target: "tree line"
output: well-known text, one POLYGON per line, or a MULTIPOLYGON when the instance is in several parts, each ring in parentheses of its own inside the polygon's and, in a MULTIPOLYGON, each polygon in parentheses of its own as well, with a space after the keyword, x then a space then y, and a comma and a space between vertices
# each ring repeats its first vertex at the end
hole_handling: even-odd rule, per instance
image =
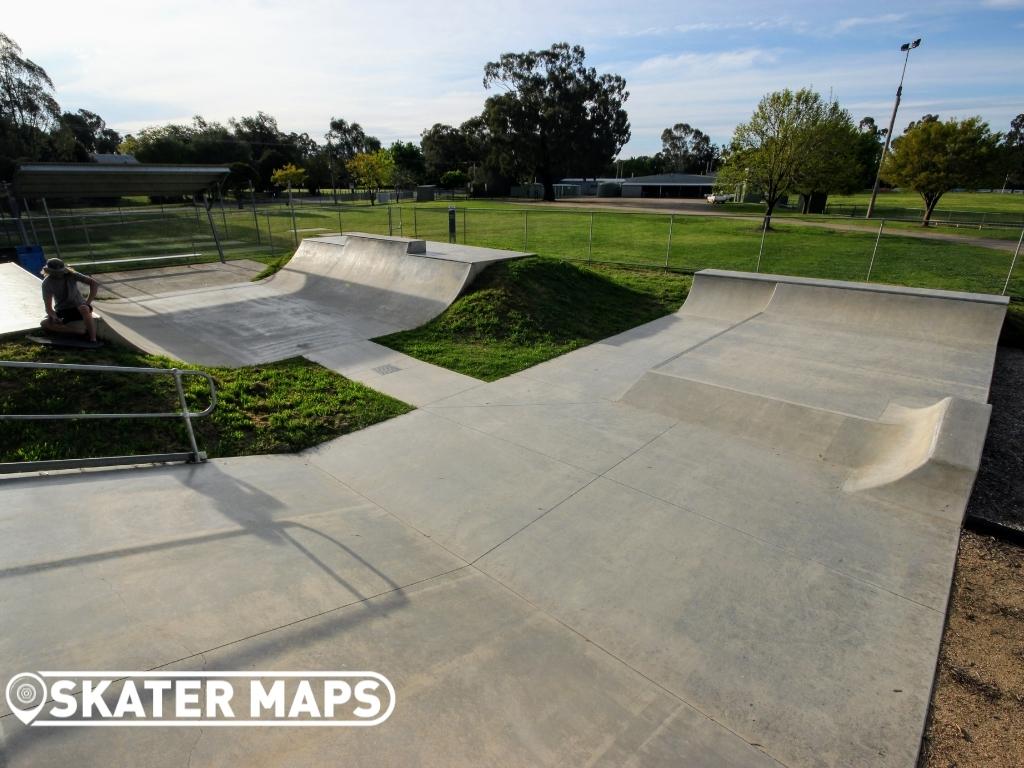
MULTIPOLYGON (((800 195, 806 207, 821 206, 829 193, 858 191, 872 185, 886 133, 868 116, 855 123, 847 110, 809 89, 766 94, 749 120, 737 126, 730 142, 719 148, 704 131, 680 121, 661 133, 662 150, 652 156, 619 157, 632 133, 625 106, 629 96, 624 78, 587 67, 584 47, 558 42, 546 50, 504 54, 484 66, 482 83, 488 92, 480 113, 456 126, 438 123, 422 131, 418 143, 397 141, 386 147, 356 122, 333 116, 321 138, 282 130, 274 117, 262 111, 219 123, 196 116, 190 123, 156 126, 122 137, 92 111, 62 112, 45 69, 24 56, 18 44, 0 32, 0 180, 9 180, 18 164, 27 160, 87 161, 92 153, 121 152, 148 163, 229 164, 227 190, 241 197, 250 190, 263 193, 279 189, 283 179, 312 193, 356 186, 370 191, 428 183, 502 196, 520 181, 541 182, 546 199, 554 200, 554 185, 563 178, 633 177, 665 173, 718 174, 717 186, 727 191, 741 187, 765 200, 767 226, 776 204, 787 195, 800 195)), ((1024 114, 1018 115, 1005 135, 994 133, 979 118, 943 122, 931 114, 914 123, 895 142, 881 169, 886 181, 921 191, 928 217, 944 190, 978 183, 1024 185, 1024 114)))

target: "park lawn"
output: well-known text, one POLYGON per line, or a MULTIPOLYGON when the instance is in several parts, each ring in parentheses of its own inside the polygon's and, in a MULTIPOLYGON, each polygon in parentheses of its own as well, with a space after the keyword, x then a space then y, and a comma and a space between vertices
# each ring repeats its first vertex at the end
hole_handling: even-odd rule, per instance
MULTIPOLYGON (((347 379, 303 358, 240 368, 207 368, 191 366, 113 346, 86 352, 47 349, 23 340, 0 342, 0 360, 75 363, 205 370, 214 377, 218 390, 218 404, 212 415, 193 420, 198 446, 212 457, 299 451, 411 410, 410 406, 347 379)), ((172 376, 160 376, 0 368, 0 412, 9 414, 85 412, 175 411, 179 409, 172 376)), ((184 424, 178 419, 125 419, 121 420, 40 421, 5 422, 0 433, 0 461, 42 460, 189 450, 184 424)), ((190 408, 199 411, 208 404, 207 385, 197 377, 185 377, 190 408)))
MULTIPOLYGON (((1003 213, 1019 213, 1024 215, 1024 194, 1004 194, 996 192, 947 192, 942 196, 935 211, 965 211, 1003 213)), ((924 205, 920 195, 912 191, 899 191, 895 192, 879 192, 876 205, 883 207, 918 208, 923 211, 924 205)), ((857 205, 866 206, 870 200, 870 190, 848 195, 829 195, 828 204, 857 205)))
MULTIPOLYGON (((759 270, 811 277, 865 280, 875 245, 876 227, 855 219, 777 216, 762 248, 759 216, 669 215, 537 205, 520 202, 475 200, 456 205, 456 240, 472 245, 531 252, 562 259, 693 270, 712 268, 743 270, 759 270), (849 233, 800 223, 804 220, 857 229, 849 233)), ((251 210, 214 210, 214 219, 229 258, 250 258, 278 267, 292 255, 301 237, 356 231, 401 235, 441 241, 448 240, 448 202, 378 206, 344 204, 324 207, 296 206, 294 234, 291 212, 285 207, 262 211, 254 218, 251 210)), ((917 225, 890 222, 881 241, 870 279, 912 286, 998 293, 1006 280, 1011 254, 966 242, 944 242, 899 235, 917 225)), ((80 226, 59 235, 72 265, 102 253, 103 258, 158 256, 181 251, 200 253, 192 261, 212 261, 217 257, 205 215, 197 219, 192 211, 168 209, 139 221, 112 215, 109 225, 95 228, 86 243, 80 226)), ((991 237, 1009 240, 1020 235, 1016 230, 963 228, 943 230, 969 237, 991 237)), ((1024 264, 1011 281, 1010 293, 1024 294, 1024 264)), ((100 273, 124 266, 117 264, 82 268, 87 272, 100 273)), ((135 266, 155 266, 180 262, 144 262, 135 266)))
POLYGON ((380 343, 422 360, 489 382, 675 311, 685 299, 693 279, 687 275, 656 270, 577 265, 558 260, 534 257, 493 265, 482 273, 470 291, 455 301, 444 313, 421 327, 375 339, 380 343))

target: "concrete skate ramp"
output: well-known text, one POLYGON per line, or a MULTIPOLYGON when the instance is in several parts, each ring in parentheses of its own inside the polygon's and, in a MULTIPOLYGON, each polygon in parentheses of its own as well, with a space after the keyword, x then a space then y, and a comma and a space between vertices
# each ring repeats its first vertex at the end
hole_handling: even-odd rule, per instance
POLYGON ((680 316, 734 320, 734 325, 650 369, 622 398, 625 402, 739 437, 802 458, 826 460, 846 472, 843 488, 961 520, 979 463, 989 418, 988 393, 997 342, 1007 303, 1005 297, 714 271, 699 272, 680 316))
POLYGON ((400 238, 352 233, 340 236, 305 239, 285 268, 263 281, 199 291, 185 291, 104 303, 105 334, 149 352, 207 365, 242 365, 260 363, 311 353, 421 325, 439 314, 466 288, 483 268, 498 261, 519 258, 526 254, 400 238))
POLYGON ((30 330, 38 329, 40 320, 45 317, 41 295, 41 279, 34 276, 13 262, 0 263, 0 291, 3 295, 3 310, 0 314, 0 338, 30 330))

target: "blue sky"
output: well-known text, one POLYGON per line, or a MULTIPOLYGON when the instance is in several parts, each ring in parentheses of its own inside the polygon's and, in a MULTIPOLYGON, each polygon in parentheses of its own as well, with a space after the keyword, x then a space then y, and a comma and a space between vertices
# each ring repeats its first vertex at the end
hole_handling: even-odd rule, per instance
POLYGON ((284 131, 305 131, 320 140, 332 115, 356 121, 386 142, 415 139, 434 122, 458 123, 479 112, 486 94, 481 82, 483 65, 503 52, 542 48, 561 40, 584 45, 591 65, 627 78, 632 136, 623 156, 658 151, 662 129, 685 121, 725 143, 737 122, 747 119, 761 96, 772 90, 809 86, 836 97, 855 117, 871 115, 882 125, 888 122, 902 62, 899 44, 920 36, 924 42, 911 56, 897 128, 929 111, 943 117, 981 115, 996 130, 1005 131, 1014 116, 1024 111, 1024 0, 897 2, 642 2, 471 2, 467 1, 360 3, 332 0, 193 1, 116 3, 96 2, 8 3, 0 27, 52 76, 63 109, 92 108, 122 133, 199 114, 215 121, 263 110, 276 116, 284 131))

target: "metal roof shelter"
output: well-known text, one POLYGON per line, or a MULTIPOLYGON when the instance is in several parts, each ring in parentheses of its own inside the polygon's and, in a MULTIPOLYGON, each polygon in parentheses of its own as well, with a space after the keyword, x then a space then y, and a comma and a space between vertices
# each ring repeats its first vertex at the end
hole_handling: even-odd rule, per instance
POLYGON ((23 198, 68 198, 113 197, 136 195, 172 195, 191 194, 211 188, 224 179, 231 170, 226 166, 200 165, 136 164, 117 165, 102 163, 40 163, 23 163, 14 175, 14 188, 17 196, 23 198))
MULTIPOLYGON (((24 244, 29 245, 29 238, 22 222, 16 199, 20 198, 27 210, 27 198, 39 198, 42 202, 55 248, 60 253, 46 197, 66 199, 117 197, 136 195, 169 196, 200 193, 216 187, 219 195, 219 185, 230 172, 229 167, 221 165, 207 165, 76 163, 35 162, 22 164, 15 173, 12 186, 9 190, 14 215, 17 220, 24 244)), ((207 204, 207 215, 221 261, 225 261, 223 251, 207 204)))
POLYGON ((712 191, 715 183, 715 175, 670 173, 622 179, 622 197, 689 197, 696 198, 712 191))

